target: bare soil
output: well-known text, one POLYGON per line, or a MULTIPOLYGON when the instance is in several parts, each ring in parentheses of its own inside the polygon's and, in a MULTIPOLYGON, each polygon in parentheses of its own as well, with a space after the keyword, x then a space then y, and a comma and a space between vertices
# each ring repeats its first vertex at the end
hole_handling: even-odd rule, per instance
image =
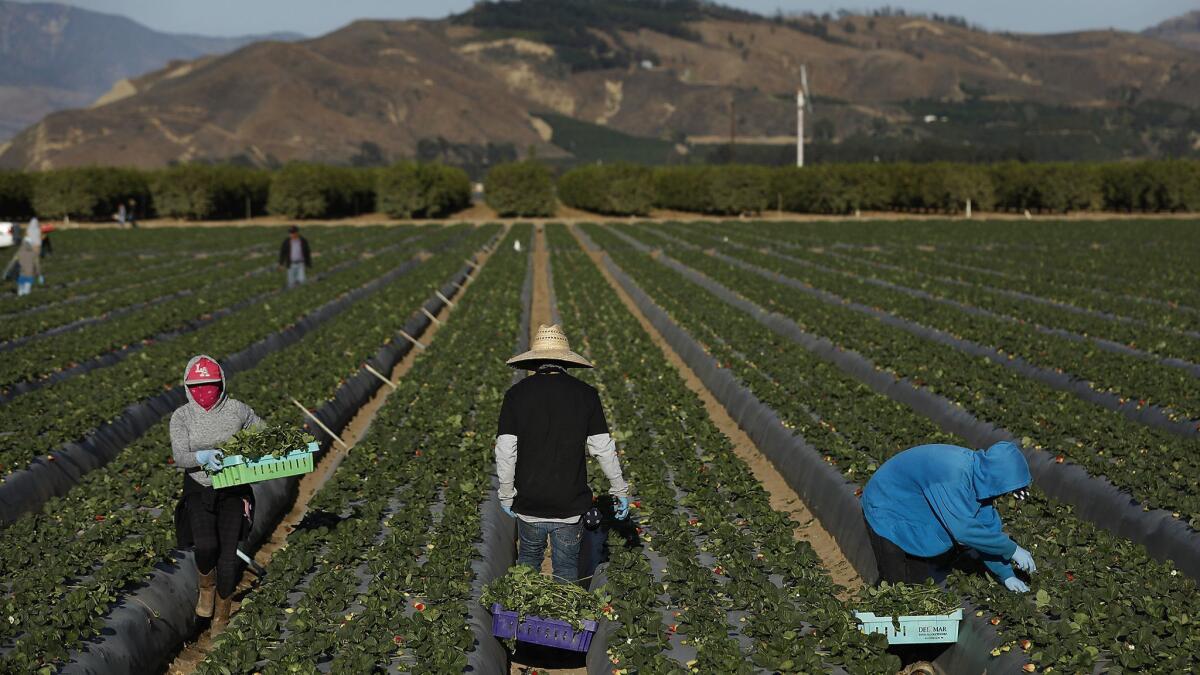
MULTIPOLYGON (((754 444, 747 434, 733 419, 696 375, 669 345, 603 265, 601 252, 588 251, 589 256, 628 309, 682 377, 688 387, 700 397, 711 419, 721 432, 731 440, 735 452, 747 465, 769 494, 772 508, 787 514, 795 524, 794 535, 797 541, 807 541, 814 549, 835 582, 846 590, 839 596, 844 600, 862 586, 862 581, 833 538, 813 515, 804 502, 789 486, 770 461, 754 444)), ((575 228, 569 230, 578 238, 575 228)))
MULTIPOLYGON (((552 321, 549 269, 549 253, 543 224, 538 224, 535 229, 533 245, 533 282, 529 331, 532 340, 540 324, 550 325, 552 321)), ((541 649, 520 645, 510 661, 510 675, 528 675, 533 672, 549 675, 586 675, 586 668, 572 667, 581 660, 582 656, 551 649, 541 649)), ((549 546, 542 562, 541 572, 548 575, 552 573, 549 546)))
MULTIPOLYGON (((317 470, 301 477, 293 507, 276 527, 268 541, 255 553, 254 558, 263 567, 268 565, 274 553, 285 545, 288 536, 303 519, 312 498, 330 478, 345 457, 366 433, 372 420, 393 390, 392 386, 384 385, 357 413, 340 434, 345 446, 333 442, 317 470)), ((166 671, 171 675, 190 675, 207 656, 216 635, 206 628, 194 642, 187 643, 166 671)), ((435 337, 454 309, 446 304, 418 339, 427 346, 435 337)), ((390 382, 399 382, 412 368, 420 349, 412 349, 390 372, 390 382)), ((234 596, 234 613, 240 605, 240 600, 255 586, 256 576, 247 568, 234 596)), ((465 294, 476 277, 478 270, 490 259, 491 252, 485 251, 479 255, 479 266, 466 281, 456 299, 465 294)))

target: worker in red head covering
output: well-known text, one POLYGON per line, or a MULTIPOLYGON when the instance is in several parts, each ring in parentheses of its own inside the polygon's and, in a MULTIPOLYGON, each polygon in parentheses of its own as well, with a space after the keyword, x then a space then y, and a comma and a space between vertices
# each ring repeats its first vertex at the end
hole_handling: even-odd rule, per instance
POLYGON ((227 623, 231 609, 231 599, 241 575, 241 563, 237 555, 237 547, 248 527, 253 503, 253 492, 247 484, 215 490, 208 472, 220 470, 223 455, 217 447, 241 430, 261 425, 262 421, 248 405, 227 396, 225 373, 215 359, 200 354, 189 361, 183 373, 187 402, 173 413, 170 423, 170 431, 174 464, 185 471, 183 494, 177 516, 189 526, 199 580, 199 595, 195 612, 202 617, 213 617, 213 628, 222 628, 227 623))

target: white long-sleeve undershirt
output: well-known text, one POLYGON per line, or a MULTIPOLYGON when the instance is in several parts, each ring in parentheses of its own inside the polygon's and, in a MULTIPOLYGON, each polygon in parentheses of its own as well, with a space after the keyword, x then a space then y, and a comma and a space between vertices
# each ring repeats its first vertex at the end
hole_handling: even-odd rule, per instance
MULTIPOLYGON (((610 485, 609 493, 616 497, 628 497, 628 485, 623 477, 614 439, 607 433, 588 436, 586 446, 589 454, 597 460, 610 485)), ((497 437, 495 447, 496 467, 499 483, 498 496, 502 505, 510 508, 516 494, 515 477, 518 447, 518 437, 510 434, 504 434, 497 437)), ((567 518, 541 518, 519 514, 515 514, 525 522, 543 522, 576 523, 582 517, 578 515, 567 518)))

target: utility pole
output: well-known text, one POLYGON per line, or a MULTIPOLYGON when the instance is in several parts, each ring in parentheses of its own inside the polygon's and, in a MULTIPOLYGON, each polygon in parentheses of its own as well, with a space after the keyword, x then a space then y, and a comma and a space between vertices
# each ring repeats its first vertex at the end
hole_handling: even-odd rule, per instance
POLYGON ((811 112, 811 95, 809 89, 806 64, 801 64, 801 87, 797 91, 797 167, 804 167, 804 119, 806 110, 811 112))
POLYGON ((797 111, 797 134, 796 157, 796 167, 804 167, 804 114, 805 98, 802 90, 798 89, 796 97, 797 111))
POLYGON ((729 153, 729 162, 733 163, 735 154, 736 132, 736 99, 734 98, 735 94, 731 97, 729 106, 730 112, 730 130, 729 153))

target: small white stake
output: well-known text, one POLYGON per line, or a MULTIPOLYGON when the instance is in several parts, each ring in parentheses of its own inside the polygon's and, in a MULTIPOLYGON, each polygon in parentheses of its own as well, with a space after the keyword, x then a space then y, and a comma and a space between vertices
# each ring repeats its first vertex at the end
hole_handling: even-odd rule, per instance
POLYGON ((426 347, 422 343, 415 338, 404 331, 400 329, 399 333, 405 338, 418 348, 425 351, 426 347))
POLYGON ((331 430, 300 402, 294 398, 290 399, 298 408, 324 431, 335 440, 344 448, 350 447, 336 434, 331 430))
POLYGON ((443 322, 431 313, 423 306, 420 309, 421 312, 434 323, 441 326, 443 322))
POLYGON ((397 385, 392 382, 386 377, 379 372, 370 365, 365 363, 364 366, 367 370, 389 386, 394 390, 397 388, 397 385))
POLYGON ((435 290, 435 293, 439 299, 440 299, 450 307, 454 307, 455 303, 448 298, 439 290, 435 290))

